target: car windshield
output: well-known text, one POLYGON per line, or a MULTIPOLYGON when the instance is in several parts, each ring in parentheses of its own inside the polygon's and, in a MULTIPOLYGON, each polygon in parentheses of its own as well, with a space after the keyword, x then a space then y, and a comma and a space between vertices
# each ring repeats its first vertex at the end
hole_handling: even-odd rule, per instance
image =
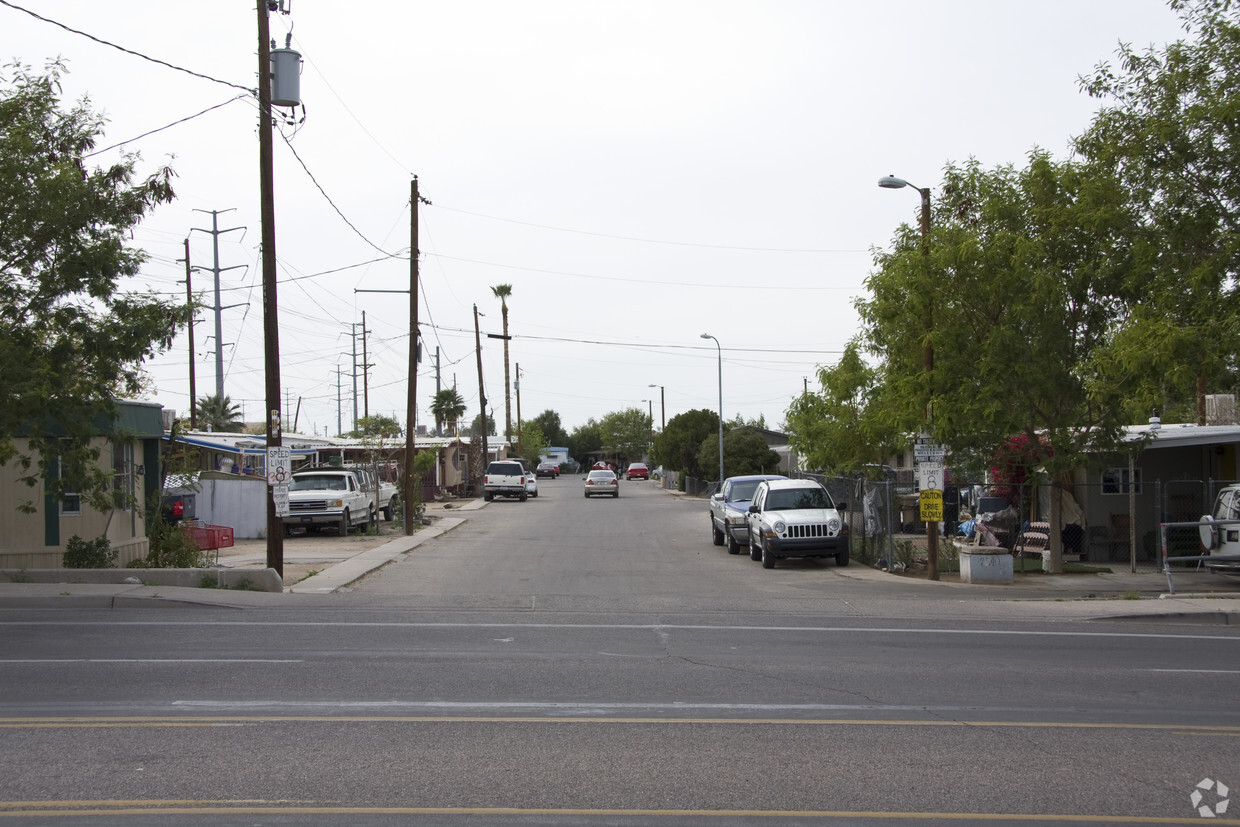
POLYGON ((813 488, 777 489, 770 491, 766 499, 765 508, 770 511, 804 509, 824 509, 833 507, 830 498, 822 488, 813 488))
POLYGON ((336 475, 299 475, 294 477, 288 489, 292 491, 313 490, 347 490, 347 485, 345 477, 336 475))
POLYGON ((728 498, 729 501, 748 501, 752 500, 755 491, 760 481, 755 480, 735 483, 730 487, 728 498))

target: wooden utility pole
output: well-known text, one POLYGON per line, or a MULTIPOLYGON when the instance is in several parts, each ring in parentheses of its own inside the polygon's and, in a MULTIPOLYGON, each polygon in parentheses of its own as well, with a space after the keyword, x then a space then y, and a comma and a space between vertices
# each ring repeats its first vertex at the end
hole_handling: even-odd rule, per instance
POLYGON ((522 424, 520 394, 520 370, 519 363, 515 363, 515 374, 517 377, 515 385, 517 413, 517 438, 518 454, 525 458, 524 448, 522 438, 522 424))
POLYGON ((366 312, 362 311, 362 339, 363 349, 362 360, 363 382, 363 418, 369 418, 368 403, 368 368, 371 366, 368 361, 368 350, 366 320, 366 312))
MULTIPOLYGON (((194 320, 192 316, 188 326, 189 366, 190 423, 190 430, 196 430, 196 389, 194 320)), ((187 304, 192 308, 193 300, 191 278, 191 268, 189 242, 188 237, 184 240, 185 260, 185 268, 187 291, 187 304)))
POLYGON ((410 329, 406 432, 404 459, 404 483, 402 495, 405 513, 404 528, 406 535, 413 535, 414 527, 410 507, 414 500, 415 485, 421 485, 421 480, 416 480, 413 465, 415 451, 418 342, 419 335, 418 302, 419 260, 419 231, 418 218, 419 202, 418 181, 416 176, 412 179, 410 200, 411 212, 410 284, 410 329))
MULTIPOLYGON (((276 266, 271 84, 270 41, 267 1, 257 2, 258 20, 259 138, 260 158, 261 254, 264 309, 266 431, 266 443, 269 448, 281 446, 279 347, 278 340, 277 270, 276 266)), ((283 577, 283 521, 277 514, 272 486, 267 486, 267 565, 283 577)))
POLYGON ((473 307, 475 325, 476 349, 480 404, 481 412, 481 428, 482 449, 481 462, 482 466, 479 470, 479 481, 488 461, 487 426, 486 399, 484 389, 480 338, 480 331, 477 308, 475 303, 473 307))

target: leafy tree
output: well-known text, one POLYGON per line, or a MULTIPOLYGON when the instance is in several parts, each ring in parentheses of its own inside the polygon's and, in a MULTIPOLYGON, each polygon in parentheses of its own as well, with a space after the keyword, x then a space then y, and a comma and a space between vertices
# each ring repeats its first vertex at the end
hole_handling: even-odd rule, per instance
MULTIPOLYGON (((99 468, 100 447, 90 442, 116 420, 115 398, 140 395, 143 383, 142 362, 170 346, 176 331, 190 321, 192 307, 158 298, 154 293, 121 293, 117 282, 137 275, 146 254, 124 245, 132 230, 151 209, 172 199, 171 169, 162 166, 143 182, 134 184, 137 155, 126 155, 107 168, 88 167, 85 158, 102 134, 103 119, 83 100, 68 110, 60 107, 62 64, 55 63, 38 75, 22 65, 10 65, 0 82, 0 310, 0 464, 14 463, 23 482, 34 488, 42 479, 52 495, 74 489, 98 510, 111 509, 112 468, 99 468), (29 440, 19 448, 18 435, 29 440)), ((33 501, 18 504, 20 511, 33 511, 33 501)))
POLYGON ((456 424, 461 416, 467 412, 467 406, 457 389, 453 387, 443 389, 437 392, 431 406, 432 415, 435 420, 437 432, 441 433, 444 423, 452 424, 454 433, 457 429, 456 424))
POLYGON ((537 422, 531 421, 522 423, 520 449, 522 456, 537 465, 540 456, 546 453, 548 445, 541 429, 537 422))
POLYGON ((870 464, 881 464, 893 453, 902 448, 906 438, 885 417, 886 406, 881 397, 884 387, 880 382, 880 370, 866 363, 855 340, 847 345, 838 363, 830 368, 822 367, 817 371, 821 392, 807 393, 794 400, 787 412, 790 442, 810 468, 836 474, 851 474, 870 464))
MULTIPOLYGON (((724 461, 724 477, 764 473, 774 473, 780 462, 779 454, 770 448, 763 437, 756 431, 743 427, 726 430, 723 439, 724 461)), ((717 433, 701 442, 698 452, 698 463, 703 468, 717 468, 719 443, 717 433)))
POLYGON ((599 423, 600 434, 602 438, 601 449, 608 454, 621 459, 634 459, 644 456, 650 443, 650 419, 647 411, 635 407, 606 414, 599 423))
POLYGON ((392 439, 402 436, 404 432, 402 425, 395 418, 380 414, 375 414, 368 417, 364 417, 358 420, 356 429, 347 435, 353 438, 372 437, 384 439, 392 439))
POLYGON ((501 300, 504 362, 505 402, 505 436, 510 439, 513 433, 511 407, 511 394, 512 386, 510 376, 509 347, 508 318, 508 311, 506 300, 512 293, 512 286, 508 284, 501 284, 491 287, 493 295, 501 300))
POLYGON ((590 417, 584 424, 576 427, 571 435, 566 441, 571 455, 584 464, 588 465, 587 459, 590 454, 602 450, 603 438, 599 422, 590 417))
POLYGON ((724 425, 725 432, 731 429, 748 426, 765 430, 768 429, 764 414, 760 414, 755 418, 745 419, 743 415, 739 414, 731 420, 725 420, 724 425))
POLYGON ((717 443, 713 462, 705 466, 700 465, 698 454, 703 440, 710 436, 718 437, 719 417, 716 412, 704 409, 695 409, 676 415, 667 422, 667 427, 655 438, 651 453, 651 460, 669 470, 675 470, 684 475, 702 479, 713 472, 704 472, 703 467, 717 469, 718 460, 717 443))
POLYGON ((195 416, 198 426, 209 431, 230 432, 239 432, 245 425, 239 405, 233 403, 229 396, 210 395, 201 397, 195 405, 195 416))
POLYGON ((469 436, 480 437, 485 433, 488 437, 497 435, 495 419, 489 414, 486 416, 484 432, 483 415, 480 413, 475 416, 471 422, 468 431, 469 436))
MULTIPOLYGON (((910 434, 923 427, 925 401, 930 390, 933 437, 954 451, 989 456, 1009 437, 1021 433, 1036 441, 1041 434, 1055 449, 1044 468, 1051 477, 1089 462, 1092 451, 1116 450, 1126 419, 1122 408, 1126 388, 1106 354, 1114 324, 1124 310, 1124 279, 1130 264, 1126 232, 1131 224, 1115 180, 1093 168, 1055 161, 1036 150, 1023 170, 1008 166, 984 171, 976 161, 948 169, 934 215, 928 256, 910 228, 903 228, 893 252, 881 254, 868 283, 873 296, 858 302, 865 346, 882 358, 883 428, 910 434), (926 335, 934 349, 933 376, 927 377, 921 356, 926 335)), ((1059 532, 1052 532, 1052 567, 1061 566, 1059 532)), ((1059 497, 1051 497, 1051 520, 1057 523, 1059 497)))
POLYGON ((560 415, 549 408, 529 421, 538 424, 548 446, 567 446, 569 437, 562 427, 560 415))
POLYGON ((1240 302, 1235 281, 1240 262, 1240 146, 1233 128, 1240 105, 1240 6, 1226 0, 1174 0, 1172 4, 1196 39, 1140 51, 1121 45, 1118 71, 1104 63, 1080 83, 1089 94, 1107 103, 1075 146, 1092 164, 1119 174, 1139 222, 1132 238, 1135 265, 1130 272, 1129 289, 1136 300, 1116 332, 1112 352, 1118 368, 1138 375, 1141 384, 1132 394, 1137 410, 1130 413, 1143 419, 1153 407, 1165 409, 1190 398, 1196 402, 1196 421, 1205 422, 1205 396, 1210 387, 1235 388, 1235 355, 1240 349, 1240 302))

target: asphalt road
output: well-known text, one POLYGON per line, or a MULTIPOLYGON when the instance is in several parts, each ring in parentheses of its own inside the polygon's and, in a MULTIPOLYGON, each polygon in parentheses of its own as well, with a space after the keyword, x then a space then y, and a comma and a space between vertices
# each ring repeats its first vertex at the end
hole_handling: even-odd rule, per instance
POLYGON ((651 483, 622 483, 620 499, 582 497, 579 478, 541 481, 537 499, 493 502, 456 529, 313 608, 237 610, 201 607, 0 612, 0 818, 13 824, 667 824, 1187 823, 1240 788, 1240 673, 1236 627, 1162 622, 1010 621, 996 602, 985 612, 943 610, 947 592, 820 561, 787 561, 771 571, 711 544, 704 504, 658 492, 651 483))

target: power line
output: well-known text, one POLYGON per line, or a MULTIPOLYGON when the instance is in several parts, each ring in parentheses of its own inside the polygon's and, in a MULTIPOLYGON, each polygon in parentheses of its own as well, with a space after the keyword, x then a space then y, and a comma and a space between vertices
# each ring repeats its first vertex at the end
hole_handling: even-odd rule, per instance
POLYGON ((482 218, 560 232, 644 243, 726 250, 757 252, 836 254, 842 253, 851 254, 870 252, 863 249, 772 248, 736 246, 687 242, 616 235, 540 224, 484 214, 458 208, 446 207, 440 204, 438 208, 482 218))
POLYGON ((85 37, 102 45, 110 47, 131 55, 195 77, 241 90, 253 96, 257 97, 257 90, 219 79, 172 64, 129 49, 82 31, 75 29, 57 21, 40 15, 6 0, 0 0, 0 4, 24 13, 41 21, 54 25, 74 34, 85 37))
POLYGON ((224 102, 208 108, 198 113, 173 122, 164 126, 149 131, 127 140, 82 156, 84 158, 89 158, 94 156, 125 145, 194 119, 245 97, 239 95, 224 102))

